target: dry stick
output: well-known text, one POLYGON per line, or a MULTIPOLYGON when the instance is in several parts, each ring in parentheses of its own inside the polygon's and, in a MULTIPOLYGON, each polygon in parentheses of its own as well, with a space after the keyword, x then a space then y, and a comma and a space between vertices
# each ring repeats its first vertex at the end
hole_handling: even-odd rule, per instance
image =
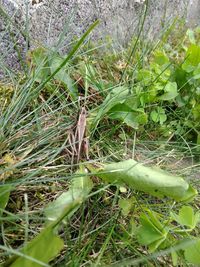
POLYGON ((68 139, 70 146, 72 150, 71 157, 72 155, 71 164, 72 166, 74 163, 74 156, 77 155, 76 144, 76 142, 74 134, 72 130, 69 130, 68 135, 68 139))
POLYGON ((75 140, 78 144, 77 155, 77 163, 78 163, 80 159, 81 149, 84 141, 85 132, 86 128, 86 117, 87 113, 85 107, 82 107, 79 116, 77 124, 76 132, 75 133, 75 140))

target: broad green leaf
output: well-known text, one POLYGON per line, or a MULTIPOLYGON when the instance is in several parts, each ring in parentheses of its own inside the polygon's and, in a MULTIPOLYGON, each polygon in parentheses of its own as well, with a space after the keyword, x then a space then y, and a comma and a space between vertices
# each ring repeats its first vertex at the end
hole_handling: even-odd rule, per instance
POLYGON ((108 95, 102 104, 100 105, 95 113, 95 117, 91 118, 88 119, 93 121, 90 123, 92 124, 91 128, 96 128, 96 127, 101 119, 116 105, 124 103, 130 96, 129 90, 127 87, 123 86, 119 86, 119 87, 114 88, 108 95))
POLYGON ((195 218, 193 208, 189 206, 183 206, 180 210, 176 221, 182 225, 189 226, 187 227, 193 228, 194 224, 194 216, 195 218))
POLYGON ((186 105, 187 104, 187 100, 186 102, 185 99, 179 94, 176 98, 176 102, 178 107, 182 107, 186 105))
POLYGON ((155 55, 154 62, 161 66, 169 63, 169 59, 165 53, 164 51, 157 50, 155 53, 155 55))
POLYGON ((198 65, 200 62, 200 46, 193 44, 188 48, 187 53, 188 58, 187 56, 186 61, 189 61, 192 66, 198 66, 198 65))
POLYGON ((172 218, 180 224, 180 225, 190 227, 188 228, 194 229, 196 226, 199 220, 199 213, 194 214, 193 208, 190 206, 183 206, 180 210, 178 215, 174 213, 171 213, 172 218))
POLYGON ((159 123, 159 115, 157 111, 155 110, 153 110, 150 115, 152 120, 157 123, 158 121, 159 123))
POLYGON ((190 185, 189 186, 189 187, 186 193, 182 198, 181 201, 184 202, 191 202, 198 193, 196 189, 190 185))
POLYGON ((159 90, 163 88, 163 85, 160 86, 157 82, 156 84, 153 84, 153 85, 146 88, 144 90, 140 95, 140 101, 142 106, 144 106, 144 104, 149 103, 153 103, 156 99, 157 94, 159 90), (160 88, 157 87, 161 86, 160 87, 160 88))
POLYGON ((193 44, 188 48, 186 55, 186 58, 184 64, 183 62, 182 67, 187 73, 192 72, 195 68, 196 67, 197 67, 200 62, 200 46, 193 44))
POLYGON ((172 251, 174 252, 171 252, 171 255, 173 266, 178 266, 178 253, 177 255, 176 251, 172 251))
POLYGON ((143 245, 148 245, 158 240, 162 239, 162 235, 158 230, 151 222, 148 218, 145 217, 145 215, 141 215, 140 220, 140 222, 142 226, 138 229, 137 238, 139 243, 143 245))
POLYGON ((118 119, 122 121, 128 125, 129 126, 135 129, 138 129, 139 125, 143 125, 147 123, 147 116, 142 109, 132 109, 124 103, 125 104, 118 104, 113 107, 108 113, 110 118, 114 119, 118 119))
POLYGON ((153 78, 153 73, 149 70, 141 69, 138 73, 137 79, 142 83, 140 84, 147 86, 152 82, 154 77, 153 78))
POLYGON ((166 117, 165 110, 163 108, 159 107, 158 108, 153 110, 150 115, 152 120, 157 123, 160 122, 161 126, 167 119, 167 115, 166 117))
POLYGON ((187 76, 186 70, 185 72, 180 66, 176 66, 174 71, 173 73, 173 77, 177 84, 177 87, 180 88, 184 89, 187 88, 189 89, 188 81, 187 76))
POLYGON ((150 244, 149 245, 149 251, 152 252, 156 251, 161 245, 164 245, 162 244, 166 241, 166 237, 164 235, 163 237, 155 241, 150 244))
POLYGON ((19 256, 11 258, 12 265, 8 265, 14 267, 25 266, 29 267, 36 266, 42 266, 27 258, 27 256, 43 262, 47 263, 57 255, 63 247, 63 242, 58 235, 55 234, 57 227, 65 218, 69 218, 78 208, 82 202, 89 193, 92 188, 92 183, 88 176, 84 175, 83 170, 77 171, 77 177, 74 178, 70 187, 68 191, 64 193, 54 201, 47 206, 45 212, 47 219, 47 226, 31 241, 20 251, 26 255, 26 257, 19 257, 19 256))
POLYGON ((150 250, 153 251, 155 251, 166 239, 168 234, 168 230, 158 219, 155 213, 151 211, 148 211, 148 214, 142 214, 140 217, 141 228, 140 226, 137 233, 137 238, 139 243, 143 245, 148 245, 150 250))
MULTIPOLYGON (((84 173, 80 171, 77 172, 77 177, 74 178, 68 191, 63 193, 54 201, 47 206, 45 210, 45 214, 49 222, 58 220, 58 218, 62 216, 62 214, 66 212, 66 210, 75 200, 79 200, 79 206, 82 202, 87 196, 91 190, 93 186, 93 184, 90 178, 84 173)), ((78 207, 77 205, 76 210, 72 210, 72 212, 68 215, 68 219, 77 209, 78 207)))
POLYGON ((30 52, 29 51, 28 58, 29 56, 33 65, 34 66, 30 66, 33 67, 34 73, 34 77, 35 81, 40 82, 44 80, 50 75, 50 71, 48 63, 47 50, 44 49, 44 48, 38 47, 40 48, 36 48, 34 51, 30 52))
POLYGON ((14 256, 8 260, 5 264, 5 266, 19 267, 24 266, 30 267, 34 266, 43 266, 38 261, 42 262, 43 264, 47 263, 55 257, 56 257, 63 247, 64 246, 63 241, 56 233, 57 227, 62 220, 66 217, 74 212, 80 204, 80 200, 76 199, 72 202, 63 209, 63 213, 60 213, 56 218, 56 220, 50 223, 33 239, 23 248, 19 251, 25 255, 23 256, 14 256))
POLYGON ((136 121, 137 121, 139 125, 145 125, 148 121, 148 117, 146 113, 145 113, 143 109, 137 109, 138 113, 136 117, 136 121))
POLYGON ((198 68, 194 68, 196 69, 193 71, 193 79, 197 80, 200 79, 200 63, 197 67, 198 68))
POLYGON ((200 239, 196 239, 196 241, 194 238, 194 243, 186 248, 185 250, 184 248, 184 255, 186 259, 189 263, 196 265, 194 266, 199 266, 200 264, 200 239))
POLYGON ((109 110, 115 106, 115 105, 124 103, 130 96, 130 93, 128 88, 124 86, 120 86, 113 89, 112 90, 108 95, 102 105, 105 108, 104 113, 104 114, 108 112, 109 110))
POLYGON ((177 86, 176 82, 168 82, 164 89, 164 91, 165 93, 158 98, 161 100, 166 100, 164 101, 171 100, 175 99, 178 95, 177 86))
POLYGON ((154 71, 155 78, 154 78, 157 82, 161 82, 162 84, 168 82, 171 74, 171 72, 170 68, 166 68, 166 66, 164 65, 162 66, 154 62, 153 61, 150 65, 153 72, 154 71))
POLYGON ((0 188, 0 216, 2 216, 3 211, 5 208, 8 202, 10 194, 11 189, 12 191, 12 186, 10 185, 1 185, 0 188))
POLYGON ((194 71, 195 70, 195 66, 189 64, 189 62, 185 63, 184 64, 183 62, 182 67, 185 72, 190 73, 194 71))
POLYGON ((134 113, 130 112, 120 112, 120 115, 118 112, 118 117, 115 118, 119 119, 128 125, 128 126, 134 128, 132 129, 137 129, 139 128, 139 124, 138 123, 135 119, 134 113))
POLYGON ((59 254, 59 252, 63 249, 64 245, 63 241, 59 236, 54 233, 54 229, 51 225, 42 230, 39 235, 38 235, 20 251, 23 253, 27 256, 33 258, 33 260, 31 260, 24 257, 17 257, 17 258, 14 262, 9 265, 11 267, 20 267, 24 266, 29 267, 38 267, 42 266, 42 265, 34 261, 34 258, 35 259, 44 263, 47 263, 59 254))
MULTIPOLYGON (((54 78, 59 81, 65 86, 68 91, 69 94, 73 100, 77 100, 78 93, 77 89, 73 83, 72 79, 71 79, 67 70, 66 66, 64 66, 64 67, 60 69, 60 71, 55 74, 54 78)), ((56 54, 57 55, 51 56, 51 57, 49 61, 51 73, 55 72, 56 70, 61 64, 63 60, 60 56, 56 54)))
POLYGON ((172 198, 178 201, 185 201, 190 200, 195 197, 198 192, 194 189, 181 177, 174 176, 163 171, 154 169, 149 167, 146 167, 139 163, 131 159, 124 161, 105 165, 101 168, 97 174, 99 176, 103 179, 110 183, 125 184, 134 189, 146 192, 155 196, 160 197, 167 196, 172 198))
POLYGON ((153 211, 149 209, 146 209, 147 214, 148 212, 148 217, 155 226, 159 229, 163 229, 163 225, 160 221, 160 214, 153 211))
MULTIPOLYGON (((126 101, 123 103, 132 110, 134 111, 138 111, 140 110, 141 112, 141 113, 145 111, 142 108, 141 110, 139 109, 138 108, 140 105, 141 107, 139 99, 140 92, 137 92, 138 87, 137 86, 136 90, 132 90, 131 95, 127 97, 126 101)), ((142 87, 141 90, 143 90, 142 87)))

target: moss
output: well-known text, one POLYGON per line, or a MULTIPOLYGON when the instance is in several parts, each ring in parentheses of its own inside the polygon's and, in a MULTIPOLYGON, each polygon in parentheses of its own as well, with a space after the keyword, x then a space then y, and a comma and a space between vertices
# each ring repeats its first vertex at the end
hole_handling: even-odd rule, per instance
POLYGON ((12 85, 8 84, 1 84, 0 82, 0 103, 1 111, 8 106, 11 101, 13 95, 14 89, 12 85))

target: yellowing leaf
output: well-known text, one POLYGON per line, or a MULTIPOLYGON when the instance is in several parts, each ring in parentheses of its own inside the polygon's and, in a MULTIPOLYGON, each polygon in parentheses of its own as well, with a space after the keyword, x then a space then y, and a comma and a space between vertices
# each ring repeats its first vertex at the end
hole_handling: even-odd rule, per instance
POLYGON ((127 216, 133 208, 134 207, 135 199, 133 196, 132 198, 128 199, 120 199, 118 204, 122 211, 122 214, 125 216, 127 216))
POLYGON ((16 161, 12 158, 14 157, 12 156, 8 153, 4 155, 3 158, 4 162, 10 165, 14 165, 16 161))
POLYGON ((10 154, 8 153, 3 156, 3 160, 2 161, 5 166, 3 166, 2 170, 1 168, 0 180, 5 180, 10 177, 13 173, 14 172, 14 168, 13 165, 17 162, 15 158, 10 154))

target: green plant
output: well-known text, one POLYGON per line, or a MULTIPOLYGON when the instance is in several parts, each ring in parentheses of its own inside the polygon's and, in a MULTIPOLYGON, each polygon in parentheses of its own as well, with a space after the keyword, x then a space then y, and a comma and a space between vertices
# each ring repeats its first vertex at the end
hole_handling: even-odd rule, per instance
MULTIPOLYGON (((198 73, 199 57, 199 46, 195 39, 195 44, 188 43, 188 31, 181 45, 176 52, 176 59, 168 46, 161 44, 153 51, 149 57, 143 60, 143 64, 137 63, 137 67, 133 70, 129 65, 126 71, 126 79, 123 84, 110 89, 104 102, 92 112, 91 116, 95 118, 92 124, 92 128, 95 128, 101 120, 107 116, 113 120, 119 120, 136 130, 158 127, 156 128, 161 135, 159 124, 162 125, 162 131, 169 132, 174 135, 179 139, 180 135, 189 142, 191 141, 198 144, 199 136, 199 77, 198 73)), ((139 53, 139 47, 137 53, 139 53)))
MULTIPOLYGON (((55 201, 51 203, 45 209, 46 221, 44 227, 39 234, 21 249, 20 252, 12 250, 12 253, 16 255, 7 261, 3 266, 11 266, 16 267, 24 265, 29 266, 46 266, 45 263, 47 263, 55 257, 63 249, 64 245, 63 240, 59 237, 58 233, 58 229, 63 220, 68 220, 81 204, 87 196, 92 188, 92 183, 89 177, 88 177, 81 171, 77 172, 77 177, 72 180, 72 184, 68 191, 61 194, 55 201)), ((8 201, 8 197, 3 193, 1 197, 4 203, 8 201)), ((9 251, 9 249, 1 246, 2 249, 9 251)), ((5 189, 5 185, 3 188, 5 189)))
MULTIPOLYGON (((5 266, 72 266, 125 266, 139 265, 158 266, 169 263, 174 265, 199 264, 199 213, 197 209, 199 202, 197 191, 199 187, 198 180, 192 179, 192 174, 199 173, 199 164, 189 160, 198 151, 199 133, 199 32, 189 30, 182 39, 167 42, 170 30, 156 43, 142 40, 143 19, 138 36, 134 37, 127 49, 118 52, 113 44, 95 44, 90 42, 83 46, 85 40, 97 22, 92 25, 67 54, 63 55, 56 50, 41 47, 27 53, 28 64, 23 75, 10 74, 12 81, 9 86, 2 83, 0 87, 0 102, 2 102, 0 121, 0 208, 1 238, 3 245, 0 246, 1 260, 5 266), (89 162, 84 160, 84 155, 80 155, 80 161, 74 164, 73 158, 76 145, 73 141, 73 133, 82 107, 87 110, 86 135, 90 141, 89 162), (180 166, 178 165, 184 157, 188 158, 180 166), (110 47, 110 51, 104 50, 105 45, 110 47)), ((60 47, 62 37, 55 47, 60 47)), ((81 151, 82 142, 79 146, 81 151)))
POLYGON ((178 215, 174 213, 169 214, 168 217, 163 220, 162 215, 154 212, 150 210, 146 210, 146 212, 140 215, 140 222, 141 226, 139 226, 136 232, 137 239, 140 244, 148 247, 151 252, 157 251, 156 250, 169 248, 177 245, 184 241, 189 240, 191 241, 191 244, 181 250, 177 251, 172 250, 172 260, 174 266, 178 266, 178 262, 184 255, 187 262, 198 265, 200 261, 199 254, 200 249, 198 237, 195 236, 195 229, 200 221, 200 216, 199 212, 194 214, 194 209, 190 206, 182 206, 179 211, 178 215), (176 222, 176 225, 173 223, 176 222))
POLYGON ((131 159, 130 160, 109 164, 101 167, 97 175, 104 179, 104 180, 114 184, 125 184, 134 189, 140 190, 158 197, 162 197, 167 196, 172 198, 178 201, 190 201, 194 198, 197 193, 197 191, 193 188, 185 181, 181 177, 177 177, 171 176, 167 174, 161 170, 146 167, 131 159))

